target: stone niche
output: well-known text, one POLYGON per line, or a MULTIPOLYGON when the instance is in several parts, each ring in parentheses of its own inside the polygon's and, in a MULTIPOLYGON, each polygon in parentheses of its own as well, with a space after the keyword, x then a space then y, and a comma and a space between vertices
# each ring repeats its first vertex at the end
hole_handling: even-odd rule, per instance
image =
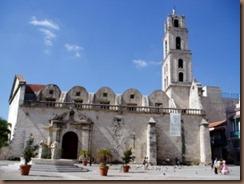
POLYGON ((142 106, 142 94, 136 89, 131 88, 127 90, 122 94, 122 103, 123 105, 127 105, 142 106))
POLYGON ((84 87, 78 86, 74 86, 74 87, 70 89, 66 95, 65 102, 80 103, 88 104, 86 103, 88 103, 88 99, 89 95, 87 91, 84 87))
POLYGON ((49 84, 47 85, 40 91, 39 98, 40 101, 58 101, 59 98, 61 94, 61 91, 57 85, 53 84, 49 84))
POLYGON ((97 104, 106 104, 115 105, 116 94, 114 92, 111 88, 107 87, 103 87, 101 88, 95 93, 94 98, 94 103, 97 104))

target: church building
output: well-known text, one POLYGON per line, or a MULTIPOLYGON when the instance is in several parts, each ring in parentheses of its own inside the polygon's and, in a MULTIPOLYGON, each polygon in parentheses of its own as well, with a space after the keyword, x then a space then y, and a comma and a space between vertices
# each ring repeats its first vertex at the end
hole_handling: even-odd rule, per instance
MULTIPOLYGON (((84 86, 78 85, 70 88, 68 92, 63 91, 55 84, 37 84, 29 83, 20 75, 15 75, 9 99, 9 113, 8 120, 11 125, 11 155, 16 156, 21 156, 26 140, 32 133, 37 143, 44 144, 56 154, 51 154, 51 159, 78 159, 80 150, 85 149, 96 159, 97 151, 103 147, 111 150, 114 162, 122 161, 123 152, 127 149, 132 148, 136 163, 142 163, 144 157, 148 157, 150 163, 155 165, 170 162, 174 164, 176 158, 183 162, 196 164, 200 163, 207 164, 211 163, 211 157, 210 136, 208 126, 209 121, 216 121, 225 118, 225 108, 227 101, 222 99, 220 88, 208 86, 204 87, 192 77, 192 54, 188 44, 188 31, 185 17, 177 14, 174 9, 166 19, 164 27, 163 48, 164 53, 161 71, 162 88, 154 91, 148 95, 141 94, 139 90, 131 88, 126 90, 121 94, 116 94, 110 87, 101 87, 94 93, 87 91, 84 86)), ((38 156, 42 159, 42 151, 38 156)))

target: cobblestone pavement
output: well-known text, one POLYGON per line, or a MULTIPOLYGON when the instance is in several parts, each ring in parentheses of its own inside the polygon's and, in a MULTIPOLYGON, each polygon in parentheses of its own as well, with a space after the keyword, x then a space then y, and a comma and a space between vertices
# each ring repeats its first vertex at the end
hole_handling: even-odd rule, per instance
POLYGON ((228 175, 214 174, 213 170, 208 166, 184 166, 180 167, 172 166, 151 166, 146 170, 140 165, 131 165, 130 173, 123 173, 121 170, 121 165, 110 165, 109 171, 107 177, 101 176, 100 177, 98 165, 94 164, 91 166, 81 166, 88 169, 88 172, 50 172, 30 171, 30 176, 21 176, 19 169, 19 162, 9 161, 0 161, 0 180, 240 180, 240 166, 229 166, 230 170, 230 174, 228 175))

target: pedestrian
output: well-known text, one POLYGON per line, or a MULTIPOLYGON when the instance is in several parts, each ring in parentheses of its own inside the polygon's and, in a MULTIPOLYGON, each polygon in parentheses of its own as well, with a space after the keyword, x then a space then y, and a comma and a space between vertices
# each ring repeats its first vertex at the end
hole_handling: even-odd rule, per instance
POLYGON ((143 164, 144 166, 146 163, 146 158, 148 157, 144 157, 143 164))
POLYGON ((212 158, 211 168, 214 169, 214 165, 217 160, 217 158, 213 159, 212 158))
POLYGON ((223 166, 222 164, 221 174, 225 174, 223 175, 229 174, 229 171, 230 173, 228 166, 227 168, 226 162, 227 161, 223 160, 223 166))
POLYGON ((179 166, 180 165, 180 161, 176 156, 175 161, 176 166, 179 166))
POLYGON ((144 169, 145 170, 147 170, 149 165, 148 160, 148 158, 146 156, 143 161, 144 169))
POLYGON ((217 174, 218 174, 218 161, 216 157, 213 164, 214 169, 214 173, 217 174))
POLYGON ((223 167, 223 160, 221 159, 218 164, 218 173, 221 173, 221 171, 223 167))

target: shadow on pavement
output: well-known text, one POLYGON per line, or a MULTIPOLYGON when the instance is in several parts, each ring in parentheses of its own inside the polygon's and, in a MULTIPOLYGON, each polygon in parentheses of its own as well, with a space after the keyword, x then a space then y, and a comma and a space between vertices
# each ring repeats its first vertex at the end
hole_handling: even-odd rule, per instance
POLYGON ((107 177, 128 177, 130 176, 122 175, 107 175, 107 177))
POLYGON ((130 171, 130 173, 147 173, 144 171, 130 171))
POLYGON ((29 174, 29 176, 38 177, 51 177, 58 178, 62 178, 62 176, 57 176, 43 175, 37 175, 29 174))

